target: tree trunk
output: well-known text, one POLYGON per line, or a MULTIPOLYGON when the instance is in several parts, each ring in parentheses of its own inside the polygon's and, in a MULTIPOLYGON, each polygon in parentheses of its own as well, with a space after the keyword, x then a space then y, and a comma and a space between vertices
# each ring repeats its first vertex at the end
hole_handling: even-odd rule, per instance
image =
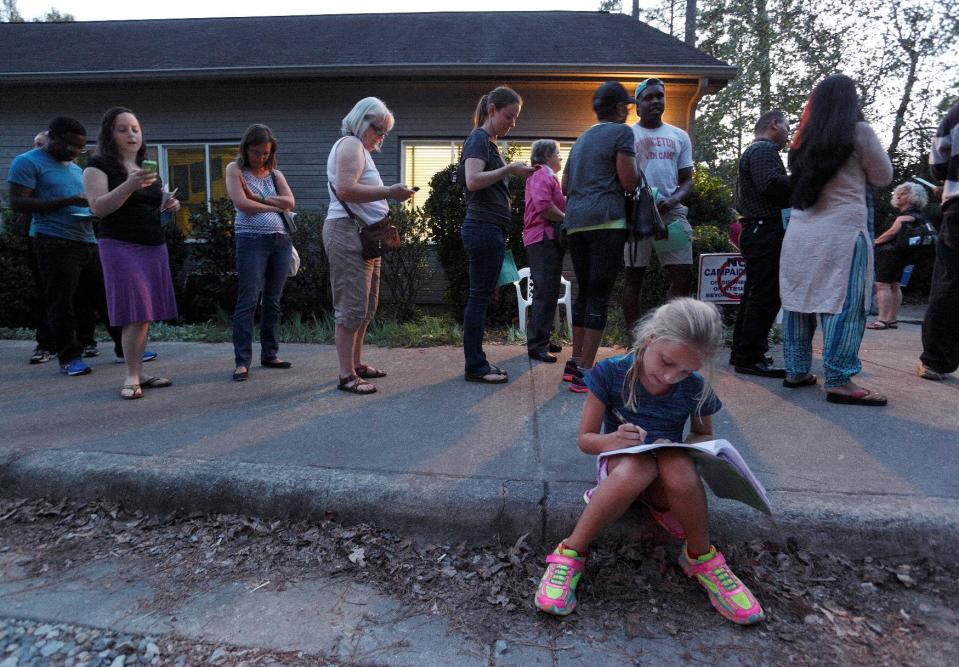
POLYGON ((696 46, 696 30, 697 8, 697 4, 696 0, 686 0, 685 31, 685 35, 684 42, 691 46, 696 46))
POLYGON ((770 110, 772 106, 771 81, 771 29, 768 12, 767 0, 755 0, 755 23, 756 45, 755 61, 759 87, 759 97, 758 101, 760 114, 770 110))
POLYGON ((909 49, 905 49, 909 58, 909 67, 900 103, 895 115, 891 140, 887 150, 890 159, 894 158, 901 140, 902 130, 911 101, 913 89, 917 79, 917 73, 919 57, 918 51, 909 49))

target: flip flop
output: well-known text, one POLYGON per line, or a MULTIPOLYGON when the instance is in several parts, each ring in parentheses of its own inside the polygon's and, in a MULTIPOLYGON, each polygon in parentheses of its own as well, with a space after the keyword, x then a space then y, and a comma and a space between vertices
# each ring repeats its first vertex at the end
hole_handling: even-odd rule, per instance
POLYGON ((865 326, 867 329, 874 330, 878 330, 897 329, 898 325, 897 321, 887 321, 877 320, 865 326))
POLYGON ((387 377, 387 372, 366 364, 355 367, 355 374, 362 379, 372 379, 387 377))
POLYGON ((172 386, 172 380, 160 377, 151 377, 146 379, 141 379, 140 386, 145 389, 148 388, 160 388, 172 386))
POLYGON ((120 392, 120 397, 125 400, 130 400, 141 399, 143 396, 143 391, 140 385, 134 385, 122 385, 120 392))
POLYGON ((337 389, 346 392, 361 395, 373 394, 378 390, 374 385, 355 375, 352 375, 344 377, 340 377, 338 384, 337 389), (360 387, 368 387, 368 389, 360 389, 360 387))
POLYGON ((490 384, 500 384, 508 382, 508 376, 503 372, 491 366, 491 369, 486 373, 477 374, 471 373, 465 373, 464 377, 466 381, 490 384))
POLYGON ((815 385, 818 379, 816 375, 809 373, 797 380, 791 380, 787 377, 782 383, 784 387, 792 389, 813 385, 815 385))
POLYGON ((835 392, 827 392, 826 397, 828 402, 839 404, 871 406, 883 406, 887 405, 887 401, 886 397, 866 389, 860 389, 848 394, 843 394, 835 392))

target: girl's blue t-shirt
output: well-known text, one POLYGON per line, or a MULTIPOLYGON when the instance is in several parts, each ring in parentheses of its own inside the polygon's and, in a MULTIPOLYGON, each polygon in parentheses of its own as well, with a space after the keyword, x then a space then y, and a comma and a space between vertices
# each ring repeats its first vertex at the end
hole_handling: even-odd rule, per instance
MULTIPOLYGON (((604 415, 604 432, 612 432, 618 429, 620 423, 610 410, 617 409, 629 423, 636 424, 648 432, 644 444, 650 444, 664 438, 674 442, 682 442, 686 421, 694 414, 705 384, 703 377, 696 372, 674 385, 670 393, 662 396, 653 396, 646 391, 641 382, 636 383, 637 405, 635 411, 625 406, 624 386, 627 374, 633 364, 634 354, 630 353, 601 361, 589 372, 585 374, 584 381, 588 388, 607 408, 604 415)), ((709 416, 719 411, 723 405, 714 392, 710 392, 699 413, 700 416, 709 416)))

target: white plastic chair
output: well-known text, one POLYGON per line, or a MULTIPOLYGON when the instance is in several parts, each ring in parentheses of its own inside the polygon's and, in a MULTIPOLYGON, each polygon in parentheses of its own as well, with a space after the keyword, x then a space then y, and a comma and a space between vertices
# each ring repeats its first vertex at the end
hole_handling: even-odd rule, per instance
MULTIPOLYGON (((518 270, 519 279, 513 282, 516 291, 518 306, 519 331, 525 335, 526 329, 527 309, 531 307, 534 290, 534 284, 530 276, 530 270, 528 266, 518 270), (525 294, 521 284, 525 278, 527 287, 525 294)), ((561 276, 561 284, 564 288, 563 293, 557 301, 557 307, 554 324, 557 332, 560 328, 560 315, 558 306, 564 306, 569 334, 572 335, 571 284, 567 279, 561 276)))

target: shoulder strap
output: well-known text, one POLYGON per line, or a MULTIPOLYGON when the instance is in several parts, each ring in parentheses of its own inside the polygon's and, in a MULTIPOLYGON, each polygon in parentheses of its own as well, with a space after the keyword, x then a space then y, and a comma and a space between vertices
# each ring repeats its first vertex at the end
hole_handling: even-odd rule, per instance
POLYGON ((344 209, 350 219, 356 221, 359 219, 357 217, 348 206, 338 195, 332 181, 328 182, 330 188, 333 195, 344 209))

